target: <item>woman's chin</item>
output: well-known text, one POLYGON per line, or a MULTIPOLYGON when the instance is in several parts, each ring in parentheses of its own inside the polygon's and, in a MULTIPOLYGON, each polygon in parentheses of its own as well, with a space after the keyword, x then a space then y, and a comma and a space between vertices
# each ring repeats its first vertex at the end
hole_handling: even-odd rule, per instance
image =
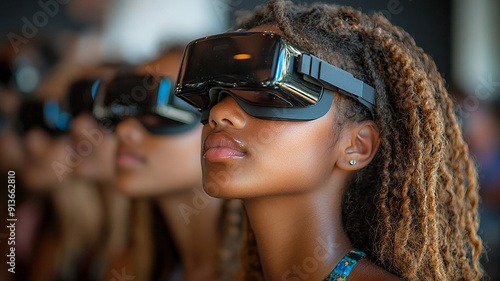
POLYGON ((209 196, 217 198, 226 199, 242 199, 254 197, 258 197, 263 195, 261 191, 254 187, 258 185, 253 185, 253 189, 251 186, 245 186, 241 185, 241 182, 232 184, 229 182, 223 184, 210 181, 205 181, 203 185, 203 189, 209 196))

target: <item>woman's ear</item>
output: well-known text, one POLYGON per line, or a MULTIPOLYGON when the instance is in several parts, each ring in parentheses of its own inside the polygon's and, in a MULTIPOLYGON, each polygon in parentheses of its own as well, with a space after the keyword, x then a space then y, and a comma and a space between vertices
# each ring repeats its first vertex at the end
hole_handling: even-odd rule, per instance
POLYGON ((378 149, 380 142, 380 134, 377 126, 371 119, 366 121, 358 122, 352 124, 347 128, 345 130, 343 136, 341 154, 338 159, 337 166, 343 170, 352 171, 360 169, 368 165, 374 157, 378 149))

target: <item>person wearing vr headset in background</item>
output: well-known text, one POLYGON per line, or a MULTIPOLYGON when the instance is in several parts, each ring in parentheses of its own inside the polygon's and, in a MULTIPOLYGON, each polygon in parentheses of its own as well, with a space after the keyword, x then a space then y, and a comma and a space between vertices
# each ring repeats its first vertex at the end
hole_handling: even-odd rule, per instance
POLYGON ((433 62, 405 31, 392 25, 381 14, 367 15, 349 7, 321 4, 297 6, 289 1, 273 0, 240 18, 238 28, 246 29, 195 40, 187 45, 177 84, 176 94, 202 112, 202 161, 204 190, 216 198, 242 198, 248 217, 240 280, 401 280, 476 280, 480 280, 482 273, 479 258, 482 250, 477 217, 478 191, 475 169, 460 131, 443 81, 433 62))
MULTIPOLYGON (((15 128, 20 106, 23 100, 31 97, 34 91, 47 72, 59 59, 59 57, 54 47, 47 40, 40 36, 23 45, 16 52, 12 47, 9 41, 3 39, 0 43, 0 156, 0 174, 6 174, 10 171, 21 175, 23 172, 24 162, 24 158, 21 140, 18 135, 15 128)), ((23 185, 19 177, 17 182, 16 203, 22 203, 25 195, 23 185)), ((8 197, 8 193, 7 182, 0 185, 0 200, 7 203, 8 197)), ((0 266, 0 280, 7 279, 8 274, 4 276, 7 271, 2 263, 0 266)), ((0 221, 7 222, 7 212, 0 213, 0 221)), ((2 247, 8 245, 5 243, 0 246, 0 251, 4 253, 2 247)), ((4 230, 7 226, 2 223, 0 226, 4 230)))
MULTIPOLYGON (((16 60, 16 54, 8 48, 8 44, 3 41, 0 45, 0 174, 5 175, 15 173, 20 173, 23 166, 24 157, 20 139, 15 129, 15 122, 22 99, 22 95, 12 84, 14 74, 14 63, 16 60)), ((8 202, 11 189, 6 181, 0 184, 0 200, 3 202, 8 202)), ((0 262, 0 280, 7 280, 9 277, 8 264, 5 262, 0 262)), ((0 212, 0 228, 5 230, 9 226, 7 212, 0 212)), ((22 184, 19 180, 16 184, 18 192, 15 195, 18 202, 22 202, 24 198, 22 184)), ((9 253, 11 245, 7 243, 0 243, 0 253, 9 253)))
POLYGON ((199 123, 200 115, 197 110, 174 95, 175 83, 171 78, 177 75, 182 55, 182 49, 173 47, 159 58, 138 68, 135 73, 118 75, 109 81, 101 83, 95 99, 94 116, 100 120, 103 127, 114 129, 118 142, 116 154, 116 187, 133 198, 129 247, 122 257, 113 262, 111 268, 126 268, 126 273, 140 280, 232 280, 237 268, 234 264, 237 260, 240 232, 239 202, 224 201, 207 196, 202 189, 200 162, 199 164, 201 127, 199 123), (221 222, 232 221, 232 227, 221 229, 221 222))
POLYGON ((34 99, 23 102, 19 114, 19 123, 15 125, 20 135, 26 159, 20 178, 26 191, 26 198, 16 209, 16 234, 16 273, 9 276, 15 280, 76 280, 85 276, 91 281, 86 262, 89 249, 93 248, 99 239, 101 214, 98 195, 96 191, 78 180, 71 171, 62 174, 57 172, 61 167, 72 168, 76 158, 72 151, 69 131, 73 117, 65 101, 68 86, 76 71, 70 71, 66 68, 56 68, 44 79, 35 93, 34 99))
POLYGON ((115 180, 116 175, 114 166, 116 145, 116 139, 113 133, 106 128, 102 128, 98 120, 94 118, 92 114, 95 96, 101 80, 105 81, 111 77, 117 72, 131 67, 123 64, 111 64, 107 63, 85 68, 75 81, 69 86, 68 97, 70 112, 73 118, 70 133, 72 148, 81 160, 79 164, 74 167, 74 175, 96 189, 99 194, 99 202, 101 213, 100 239, 95 244, 93 248, 87 249, 89 266, 95 276, 96 280, 103 280, 108 273, 110 262, 123 252, 127 242, 128 232, 128 213, 130 209, 130 199, 116 189, 115 180))

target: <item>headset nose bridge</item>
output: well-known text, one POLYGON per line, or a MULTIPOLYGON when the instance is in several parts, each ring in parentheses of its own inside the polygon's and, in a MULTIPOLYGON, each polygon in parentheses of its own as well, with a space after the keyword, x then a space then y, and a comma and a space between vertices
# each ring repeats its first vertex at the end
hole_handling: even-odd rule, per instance
POLYGON ((216 102, 218 103, 222 101, 225 97, 230 96, 230 91, 228 90, 222 89, 218 91, 216 95, 217 95, 216 98, 217 99, 216 102))

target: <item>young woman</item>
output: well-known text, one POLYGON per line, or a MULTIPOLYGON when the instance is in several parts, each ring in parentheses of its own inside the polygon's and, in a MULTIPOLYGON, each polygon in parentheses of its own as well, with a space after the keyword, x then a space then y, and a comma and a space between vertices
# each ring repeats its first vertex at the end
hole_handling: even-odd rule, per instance
POLYGON ((102 218, 100 230, 100 238, 93 249, 87 249, 88 255, 87 261, 92 271, 99 279, 103 279, 110 261, 117 255, 122 252, 126 244, 128 225, 129 199, 115 188, 115 164, 116 138, 112 132, 100 127, 99 122, 92 116, 93 104, 93 98, 92 94, 99 86, 97 78, 102 79, 113 74, 115 65, 102 65, 102 66, 86 68, 81 75, 69 87, 68 99, 73 120, 70 130, 71 146, 80 158, 80 162, 74 169, 74 175, 96 189, 99 194, 99 202, 102 212, 102 218))
POLYGON ((100 216, 100 210, 95 203, 98 199, 97 194, 87 186, 75 180, 71 173, 65 171, 74 164, 75 155, 69 150, 70 144, 68 133, 69 125, 69 113, 62 111, 57 100, 51 99, 44 101, 26 101, 22 106, 20 112, 21 124, 18 124, 26 157, 26 165, 21 176, 28 193, 27 199, 19 206, 17 214, 19 221, 16 228, 19 234, 17 244, 19 265, 15 280, 75 280, 88 273, 86 266, 87 249, 94 246, 98 239, 100 216))
MULTIPOLYGON (((127 275, 134 276, 139 280, 231 280, 235 273, 234 266, 220 268, 231 256, 227 250, 227 231, 221 231, 222 220, 227 220, 237 205, 207 196, 202 189, 201 176, 201 169, 199 161, 201 128, 198 111, 173 95, 174 83, 167 77, 175 77, 182 58, 181 49, 168 52, 159 59, 139 68, 136 74, 118 75, 101 87, 103 91, 97 94, 94 113, 102 122, 103 126, 116 126, 115 131, 118 142, 116 158, 116 182, 117 188, 134 199, 131 219, 132 227, 128 251, 114 264, 113 269, 119 271, 124 267, 127 275)), ((239 237, 238 232, 233 230, 233 237, 239 237)))
POLYGON ((454 115, 452 103, 433 62, 406 32, 392 25, 379 14, 369 16, 351 8, 328 5, 295 6, 290 1, 272 1, 241 19, 238 31, 199 39, 187 45, 178 81, 177 95, 202 110, 202 159, 204 188, 211 196, 243 199, 249 221, 242 277, 249 280, 323 280, 435 280, 478 280, 482 274, 478 260, 481 252, 481 242, 478 234, 476 173, 454 115))

